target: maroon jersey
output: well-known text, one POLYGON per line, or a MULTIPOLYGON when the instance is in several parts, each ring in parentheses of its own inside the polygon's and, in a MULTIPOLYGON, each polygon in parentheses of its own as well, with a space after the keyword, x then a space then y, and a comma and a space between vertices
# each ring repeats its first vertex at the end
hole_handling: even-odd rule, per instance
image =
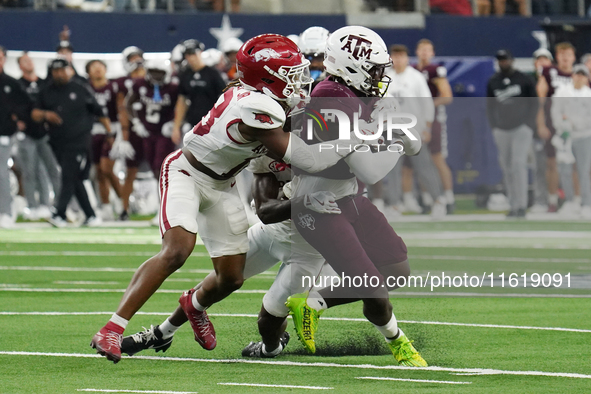
POLYGON ((426 80, 432 95, 432 97, 439 97, 440 93, 439 89, 433 80, 437 78, 447 78, 447 71, 445 67, 441 65, 435 64, 430 64, 421 69, 420 69, 418 65, 414 65, 413 67, 422 73, 426 80))
POLYGON ((150 83, 145 79, 135 79, 130 93, 136 96, 138 100, 132 105, 135 107, 139 101, 142 106, 135 111, 137 116, 147 130, 152 134, 160 134, 164 124, 170 121, 174 120, 174 111, 178 95, 178 85, 175 81, 158 86, 158 94, 155 95, 155 86, 150 83))
POLYGON ((105 114, 110 120, 112 122, 118 122, 116 97, 118 92, 118 84, 114 81, 108 80, 106 85, 100 88, 96 88, 90 84, 93 91, 96 101, 103 107, 105 114))
POLYGON ((549 67, 544 67, 541 73, 542 77, 546 80, 548 87, 548 92, 546 97, 552 97, 558 87, 563 86, 569 86, 572 82, 572 73, 565 73, 560 70, 555 66, 551 66, 549 67))
MULTIPOLYGON (((305 113, 319 114, 321 110, 326 108, 335 109, 342 111, 353 121, 355 112, 359 113, 359 118, 368 121, 373 110, 373 105, 377 99, 375 98, 369 98, 361 99, 348 87, 342 84, 326 79, 318 84, 313 90, 311 94, 311 102, 306 108, 305 113)), ((301 137, 309 144, 313 144, 324 141, 338 139, 338 135, 339 125, 336 119, 331 119, 326 115, 325 127, 317 128, 317 124, 314 123, 314 135, 312 140, 308 140, 305 130, 301 137)), ((322 177, 330 179, 347 179, 355 177, 344 160, 340 160, 336 165, 322 171, 309 175, 322 177)), ((306 172, 297 168, 293 168, 296 174, 307 174, 306 172)), ((304 121, 304 130, 306 126, 306 115, 303 115, 304 121)))
POLYGON ((119 92, 123 93, 125 97, 131 89, 133 85, 134 81, 134 79, 128 76, 124 76, 116 79, 113 81, 117 84, 119 92))

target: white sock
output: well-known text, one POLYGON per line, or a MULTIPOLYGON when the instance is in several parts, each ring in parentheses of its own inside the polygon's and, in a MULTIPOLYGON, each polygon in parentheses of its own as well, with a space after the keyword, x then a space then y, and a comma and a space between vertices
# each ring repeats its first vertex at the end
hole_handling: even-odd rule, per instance
POLYGON ((324 310, 327 309, 326 301, 324 299, 318 292, 313 291, 309 293, 307 300, 307 304, 312 308, 318 311, 324 310))
POLYGON ((267 351, 266 348, 265 344, 263 342, 262 348, 262 352, 266 355, 271 356, 275 356, 279 354, 283 349, 280 342, 279 346, 274 350, 272 351, 267 351))
POLYGON ((399 335, 399 329, 398 329, 396 317, 395 317, 393 313, 392 316, 390 320, 387 324, 383 326, 379 326, 375 325, 375 326, 382 334, 386 339, 393 339, 399 335))
POLYGON ((445 196, 447 204, 452 204, 455 202, 455 198, 454 195, 453 190, 446 190, 445 192, 445 196))
POLYGON ((396 337, 388 338, 386 336, 385 341, 389 343, 399 338, 404 335, 402 329, 398 328, 398 333, 394 336, 396 337))
POLYGON ((128 320, 123 318, 115 313, 114 313, 111 318, 110 321, 125 329, 128 324, 129 321, 128 320))
POLYGON ((548 197, 548 201, 550 205, 558 205, 558 195, 556 194, 549 194, 548 197))
POLYGON ((181 327, 177 326, 176 326, 171 323, 170 322, 168 317, 159 327, 159 329, 162 333, 163 335, 163 339, 166 339, 172 337, 176 331, 181 327))
POLYGON ((199 311, 203 311, 206 310, 207 307, 203 306, 198 302, 197 297, 197 291, 195 291, 192 296, 192 303, 195 308, 199 311))

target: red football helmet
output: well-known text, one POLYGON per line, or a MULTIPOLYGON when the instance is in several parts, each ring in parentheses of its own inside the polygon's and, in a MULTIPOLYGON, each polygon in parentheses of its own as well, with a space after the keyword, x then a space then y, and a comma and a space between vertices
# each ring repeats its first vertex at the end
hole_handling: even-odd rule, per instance
POLYGON ((306 89, 313 81, 309 75, 309 61, 304 57, 296 44, 286 37, 275 34, 263 34, 250 39, 241 47, 236 56, 237 74, 240 81, 245 87, 259 91, 277 100, 284 101, 292 108, 307 96, 306 89))

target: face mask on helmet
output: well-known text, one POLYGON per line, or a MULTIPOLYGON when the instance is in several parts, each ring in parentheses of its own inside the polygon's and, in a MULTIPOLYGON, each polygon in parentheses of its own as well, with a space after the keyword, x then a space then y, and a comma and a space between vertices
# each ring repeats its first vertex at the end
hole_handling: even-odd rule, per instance
MULTIPOLYGON (((282 101, 284 100, 289 107, 293 108, 299 104, 302 101, 307 99, 310 86, 314 81, 311 77, 309 68, 310 62, 304 58, 301 65, 293 66, 281 66, 276 73, 270 67, 264 66, 265 70, 277 78, 287 83, 282 93, 285 99, 277 98, 282 101)), ((263 92, 274 96, 270 91, 268 92, 263 92)))
POLYGON ((367 71, 369 78, 360 86, 364 89, 363 92, 368 94, 371 96, 383 97, 387 91, 391 81, 390 77, 385 75, 385 69, 391 65, 391 64, 386 64, 374 65, 367 71))

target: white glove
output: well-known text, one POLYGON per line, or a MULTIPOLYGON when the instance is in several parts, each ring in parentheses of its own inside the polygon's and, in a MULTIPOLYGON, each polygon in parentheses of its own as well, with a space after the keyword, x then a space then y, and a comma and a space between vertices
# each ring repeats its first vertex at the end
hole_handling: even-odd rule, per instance
POLYGON ((135 151, 130 142, 122 139, 118 136, 114 142, 110 152, 109 156, 112 160, 123 159, 128 159, 132 160, 135 156, 135 151))
POLYGON ((575 158, 572 152, 572 140, 573 139, 569 138, 565 140, 556 134, 552 137, 551 141, 552 145, 556 148, 556 160, 558 163, 571 164, 575 164, 575 158))
POLYGON ((404 149, 404 154, 408 156, 413 156, 419 153, 422 146, 422 141, 420 133, 416 129, 412 128, 408 130, 416 137, 416 140, 411 140, 410 137, 403 133, 400 136, 396 137, 393 136, 393 138, 398 139, 402 142, 404 149))
POLYGON ((377 101, 376 102, 373 107, 374 109, 371 114, 371 118, 374 122, 379 120, 379 115, 382 114, 382 118, 383 122, 387 122, 387 114, 389 113, 398 112, 400 105, 397 99, 389 97, 387 98, 383 98, 377 101))
POLYGON ((162 127, 161 133, 164 137, 169 138, 172 136, 174 127, 174 121, 170 121, 165 123, 164 123, 162 127))
POLYGON ((133 118, 131 122, 132 124, 132 129, 138 136, 142 138, 146 138, 150 136, 150 134, 138 118, 133 118))
POLYGON ((335 200, 336 196, 331 192, 319 191, 304 196, 304 206, 308 209, 323 214, 340 214, 341 212, 335 200))

